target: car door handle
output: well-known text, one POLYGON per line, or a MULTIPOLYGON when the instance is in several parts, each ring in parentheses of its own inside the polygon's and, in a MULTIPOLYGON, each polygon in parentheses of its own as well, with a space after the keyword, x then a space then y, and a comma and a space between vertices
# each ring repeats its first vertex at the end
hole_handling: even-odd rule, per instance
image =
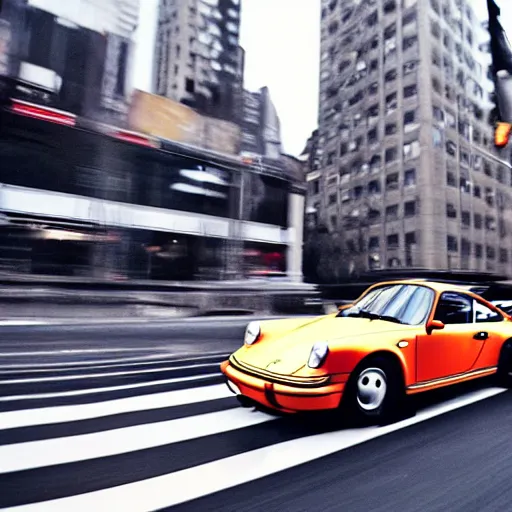
POLYGON ((487 339, 489 335, 488 332, 483 331, 476 333, 473 337, 473 339, 478 340, 485 340, 487 339))

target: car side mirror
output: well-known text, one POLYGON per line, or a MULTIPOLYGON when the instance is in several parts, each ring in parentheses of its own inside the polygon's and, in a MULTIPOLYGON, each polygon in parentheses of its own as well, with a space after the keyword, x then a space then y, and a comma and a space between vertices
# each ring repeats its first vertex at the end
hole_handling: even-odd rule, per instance
POLYGON ((426 329, 428 334, 430 335, 435 330, 440 330, 444 329, 445 325, 442 321, 436 320, 431 320, 427 325, 426 329))

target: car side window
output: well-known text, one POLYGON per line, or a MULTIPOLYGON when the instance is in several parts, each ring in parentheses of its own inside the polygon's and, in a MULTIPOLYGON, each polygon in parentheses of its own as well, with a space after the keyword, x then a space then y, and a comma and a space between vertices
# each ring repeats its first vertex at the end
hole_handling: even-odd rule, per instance
POLYGON ((436 308, 434 319, 442 322, 446 325, 468 324, 473 322, 473 299, 457 293, 443 293, 436 308))
POLYGON ((498 322, 503 321, 502 315, 497 312, 492 310, 483 304, 476 300, 475 299, 474 304, 475 322, 477 323, 494 322, 498 322))

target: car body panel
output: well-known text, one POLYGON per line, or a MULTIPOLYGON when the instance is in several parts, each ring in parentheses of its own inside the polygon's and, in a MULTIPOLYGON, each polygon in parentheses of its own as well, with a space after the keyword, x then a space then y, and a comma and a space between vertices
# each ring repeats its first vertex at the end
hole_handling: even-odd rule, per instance
POLYGON ((385 298, 386 291, 378 291, 379 287, 406 286, 430 288, 434 293, 427 305, 425 320, 417 325, 402 324, 383 319, 360 317, 340 317, 338 313, 316 317, 265 321, 261 323, 261 336, 252 346, 243 345, 221 366, 225 376, 240 389, 242 394, 268 407, 288 412, 304 410, 331 409, 339 406, 345 386, 350 376, 365 358, 379 354, 394 357, 402 371, 406 392, 411 394, 495 373, 502 345, 507 340, 512 338, 512 324, 511 317, 463 286, 416 280, 401 280, 377 284, 370 287, 353 303, 356 304, 374 290, 385 298), (429 330, 441 299, 445 293, 464 296, 472 304, 474 299, 483 307, 499 313, 504 319, 499 322, 474 321, 464 324, 441 324, 441 328, 429 330), (308 367, 308 359, 315 342, 327 342, 330 350, 324 363, 317 369, 308 367), (475 336, 480 332, 489 333, 486 339, 475 336))

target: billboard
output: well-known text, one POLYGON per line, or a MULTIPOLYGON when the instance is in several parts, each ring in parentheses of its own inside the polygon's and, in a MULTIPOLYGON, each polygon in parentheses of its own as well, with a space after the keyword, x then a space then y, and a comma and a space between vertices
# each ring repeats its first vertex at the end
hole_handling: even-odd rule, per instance
POLYGON ((128 121, 130 129, 137 131, 144 132, 153 136, 175 141, 194 144, 201 132, 200 117, 193 109, 164 97, 155 95, 145 92, 139 90, 135 90, 132 97, 131 106, 129 110, 128 121))
POLYGON ((206 149, 232 155, 239 155, 241 132, 239 126, 230 122, 201 115, 191 108, 170 99, 138 90, 134 90, 128 117, 129 128, 135 131, 147 133, 153 136, 173 141, 191 144, 206 149))

